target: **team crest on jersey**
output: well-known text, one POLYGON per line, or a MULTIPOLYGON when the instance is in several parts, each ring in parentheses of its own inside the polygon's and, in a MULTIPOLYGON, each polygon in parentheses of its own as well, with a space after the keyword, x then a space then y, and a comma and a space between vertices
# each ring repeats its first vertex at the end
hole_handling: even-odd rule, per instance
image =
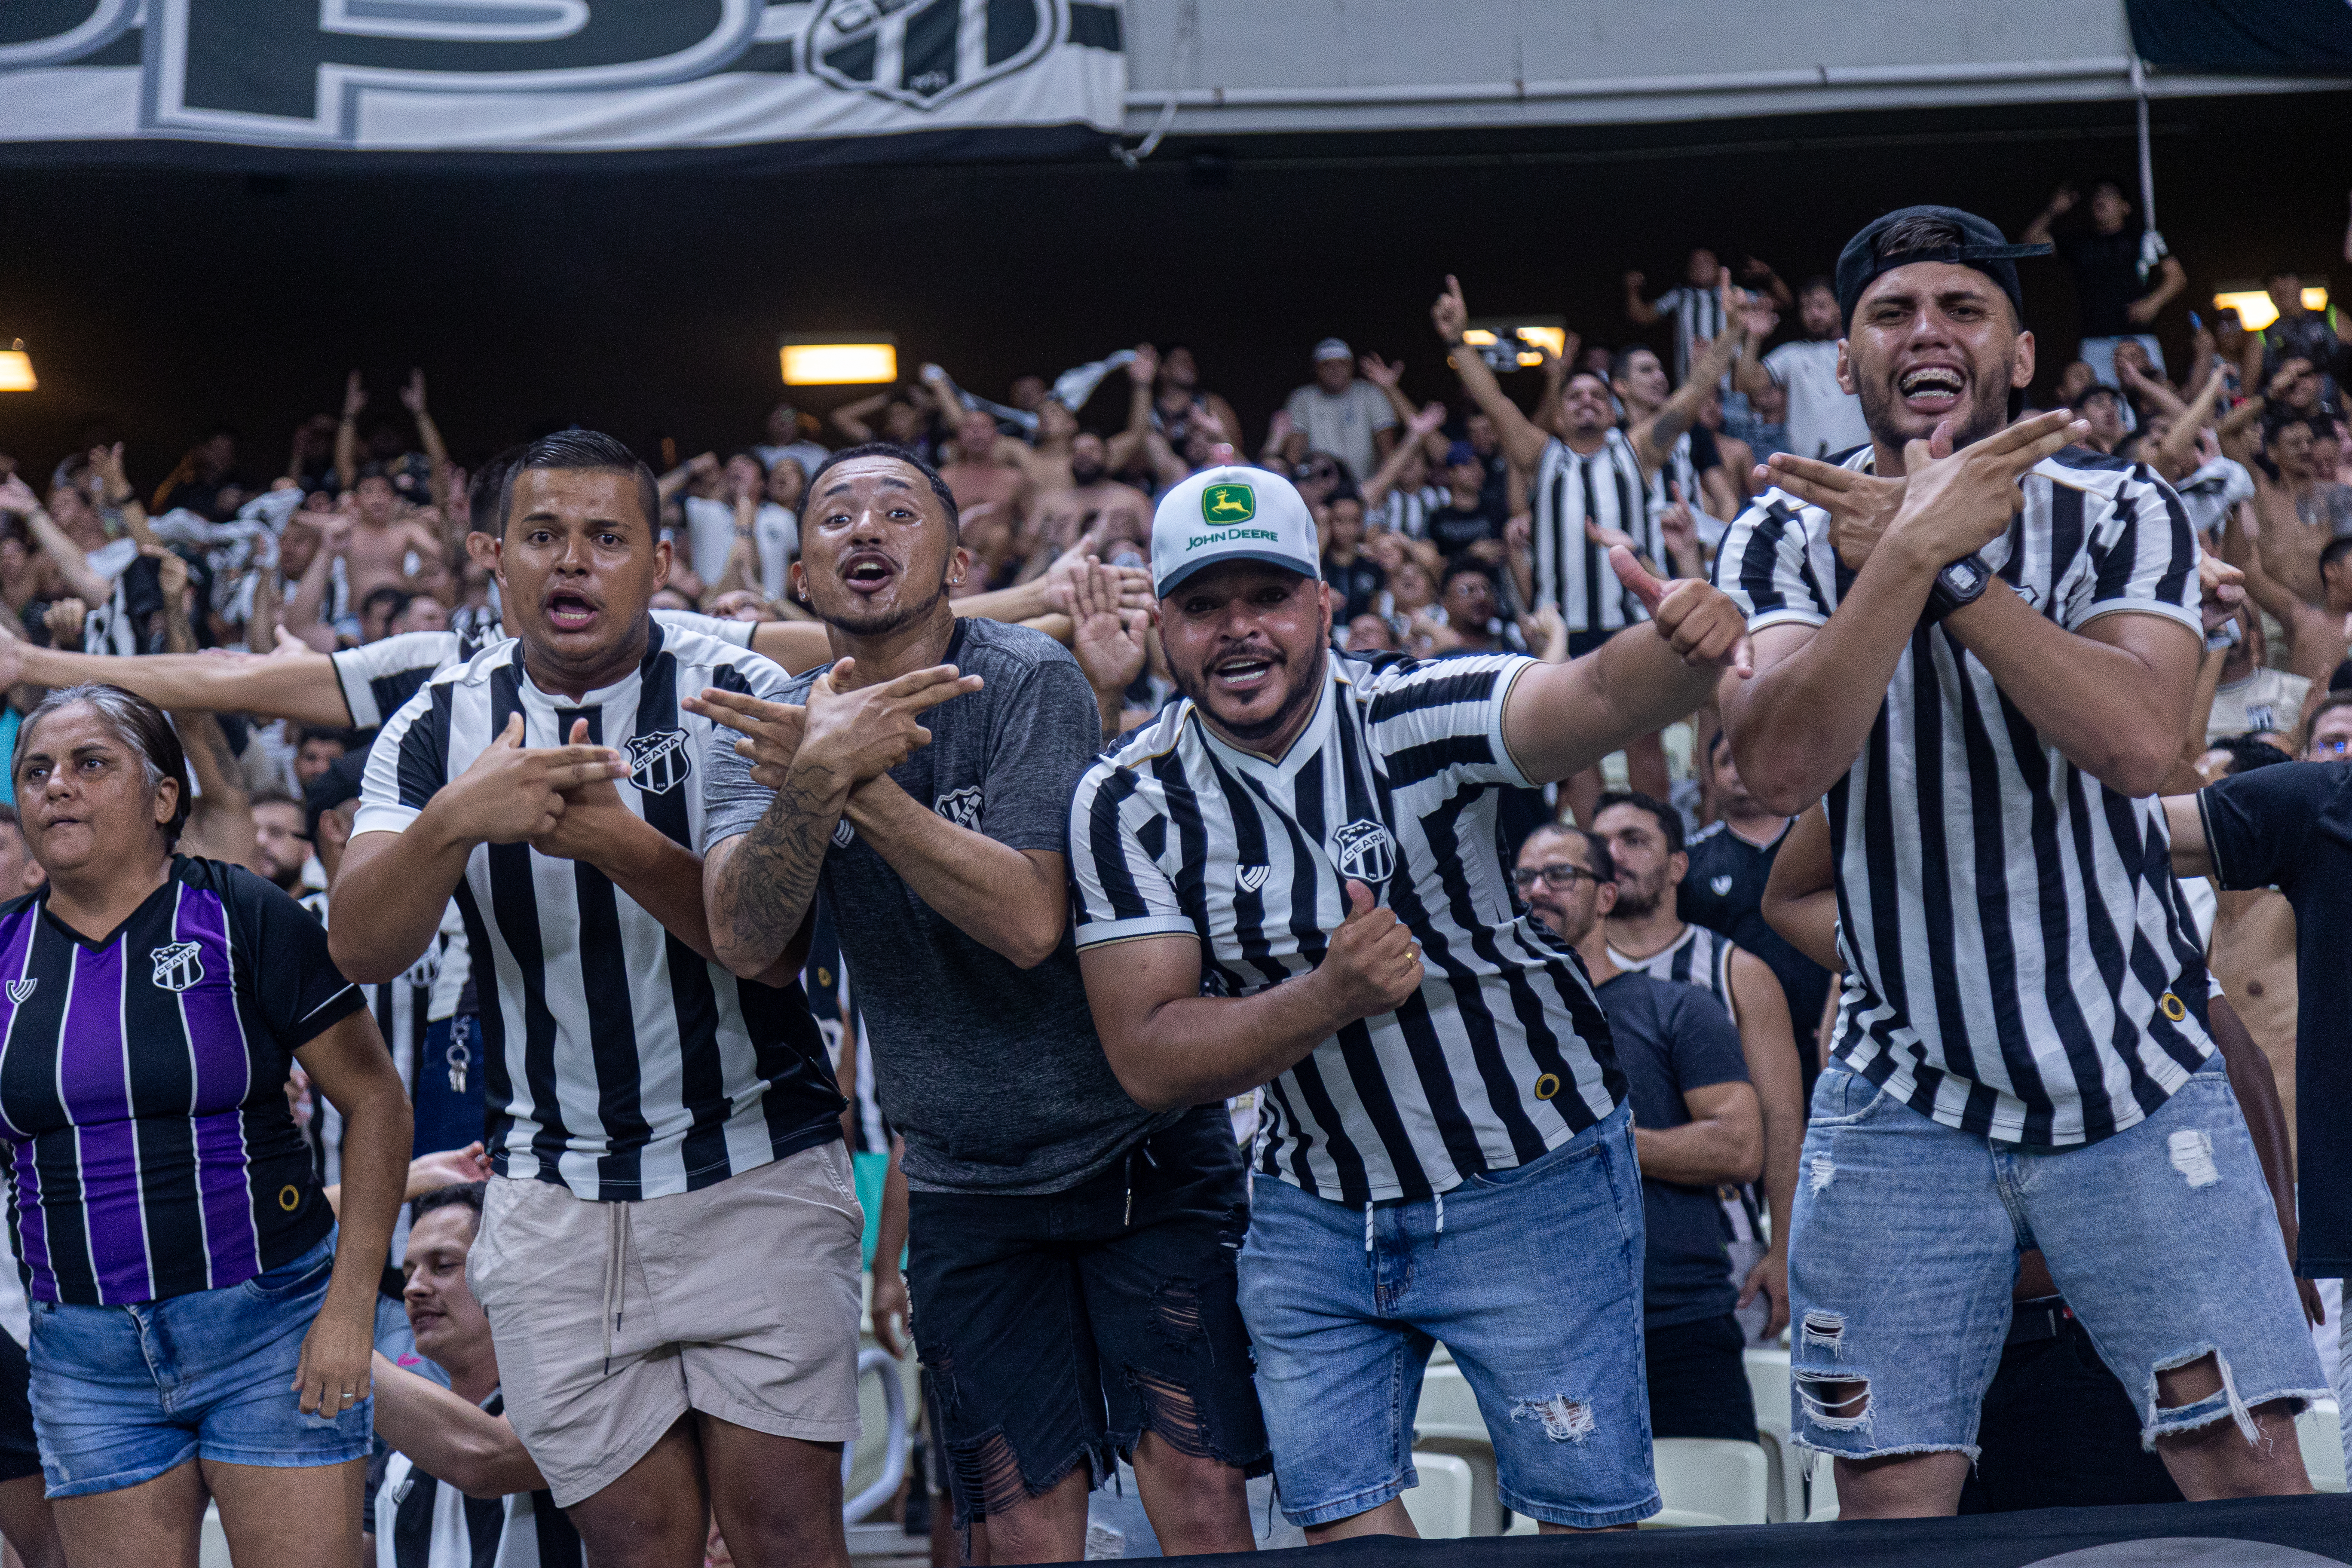
POLYGON ((1342 876, 1370 884, 1386 883, 1395 873, 1396 849, 1394 837, 1384 825, 1369 819, 1358 819, 1339 828, 1334 837, 1337 865, 1342 876))
POLYGON ((968 786, 947 793, 935 801, 935 812, 943 818, 962 828, 979 831, 982 807, 982 792, 977 786, 968 786))
POLYGON ((1239 889, 1254 893, 1263 888, 1270 874, 1270 867, 1266 865, 1238 866, 1235 872, 1235 883, 1239 889))
POLYGON ((631 781, 643 792, 664 795, 686 781, 692 770, 688 733, 679 728, 634 736, 627 740, 626 747, 631 765, 631 781))
POLYGON ((1708 885, 1713 893, 1718 898, 1727 896, 1735 879, 1728 874, 1717 876, 1711 879, 1708 885))
POLYGON ((184 992, 200 983, 205 974, 198 944, 193 942, 172 942, 151 951, 150 957, 153 963, 152 981, 157 987, 178 993, 184 992))
POLYGON ((7 995, 12 1004, 21 1005, 29 999, 37 986, 37 977, 8 981, 6 987, 7 995))

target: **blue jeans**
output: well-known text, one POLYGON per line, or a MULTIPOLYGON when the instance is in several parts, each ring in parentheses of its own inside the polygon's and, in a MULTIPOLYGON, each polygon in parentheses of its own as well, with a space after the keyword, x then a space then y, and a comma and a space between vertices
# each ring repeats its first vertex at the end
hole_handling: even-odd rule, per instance
POLYGON ((197 1457, 242 1465, 278 1468, 327 1467, 366 1457, 372 1442, 372 1397, 331 1418, 301 1414, 293 1386, 302 1343, 328 1292, 337 1237, 334 1232, 292 1261, 237 1284, 142 1304, 104 1306, 34 1302, 31 1308, 31 1395, 47 1496, 53 1499, 121 1490, 156 1478, 197 1457))
POLYGON ((1423 1376, 1434 1343, 1445 1342, 1475 1395, 1496 1447, 1501 1500, 1516 1513, 1585 1530, 1639 1521, 1660 1510, 1653 1470, 1643 1345, 1643 1201, 1628 1109, 1622 1105, 1606 1119, 1525 1166, 1469 1178, 1444 1197, 1353 1210, 1263 1175, 1254 1182, 1251 1226, 1239 1258, 1240 1304, 1256 1352, 1259 1387, 1285 1517, 1302 1527, 1331 1523, 1374 1509, 1417 1484, 1410 1452, 1423 1376))
POLYGON ((1940 1125, 1836 1063, 1817 1082, 1791 1224, 1792 1430, 1798 1446, 1853 1459, 1937 1450, 1977 1456, 1978 1415, 2004 1349, 2020 1252, 2039 1247, 2063 1299, 2139 1410, 2143 1444, 2233 1417, 2252 1438, 2250 1407, 2280 1398, 2301 1402, 2328 1393, 2299 1305, 2270 1195, 2218 1053, 2160 1109, 2133 1128, 2086 1147, 2032 1153, 1940 1125), (2191 1405, 2160 1409, 2156 1374, 2214 1355, 2224 1388, 2191 1405))

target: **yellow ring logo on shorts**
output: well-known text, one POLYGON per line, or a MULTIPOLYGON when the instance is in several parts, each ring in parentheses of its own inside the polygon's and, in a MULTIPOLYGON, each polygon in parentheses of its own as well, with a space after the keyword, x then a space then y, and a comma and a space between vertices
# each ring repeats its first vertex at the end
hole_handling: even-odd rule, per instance
POLYGON ((1557 1075, 1548 1072, 1543 1074, 1536 1080, 1533 1092, 1538 1100, 1548 1100, 1557 1095, 1560 1088, 1560 1081, 1557 1075))
POLYGON ((301 1194, 298 1187, 290 1184, 282 1187, 277 1198, 282 1210, 291 1212, 298 1208, 300 1203, 301 1194))
POLYGON ((2168 991, 2159 997, 2159 1009, 2168 1019, 2176 1023, 2183 1021, 2188 1016, 2188 1011, 2184 1004, 2174 993, 2168 991))

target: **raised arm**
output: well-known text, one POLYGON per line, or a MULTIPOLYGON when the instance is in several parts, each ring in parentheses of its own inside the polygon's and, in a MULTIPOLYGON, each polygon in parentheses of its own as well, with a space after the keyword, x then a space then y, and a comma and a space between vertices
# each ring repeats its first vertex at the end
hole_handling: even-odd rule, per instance
POLYGON ((1678 438, 1696 422, 1701 407, 1740 353, 1748 334, 1744 320, 1747 297, 1731 286, 1727 277, 1720 286, 1727 328, 1711 342, 1694 363, 1685 380, 1656 414, 1630 434, 1636 454, 1646 469, 1654 472, 1664 468, 1678 438))
POLYGON ((1377 508, 1394 489, 1415 447, 1443 425, 1447 412, 1442 404, 1433 403, 1410 415, 1405 423, 1406 434, 1384 458, 1378 468, 1362 487, 1363 506, 1368 512, 1377 508))
POLYGON ((1126 426, 1106 442, 1106 467, 1112 473, 1124 473, 1153 428, 1150 423, 1156 379, 1160 363, 1155 347, 1139 343, 1126 368, 1129 380, 1129 412, 1126 426))
POLYGON ((347 727, 352 721, 331 658, 305 648, 266 655, 201 654, 149 656, 131 658, 36 647, 0 628, 0 687, 23 682, 53 688, 99 680, 122 686, 169 711, 237 711, 329 727, 347 727))
POLYGON ((366 405, 367 396, 359 370, 352 370, 348 374, 344 397, 333 447, 333 459, 339 489, 348 492, 355 487, 360 464, 356 420, 366 405))
POLYGON ((2221 377, 2208 373, 2191 398, 2176 416, 2158 448, 2158 459, 2168 472, 2187 474, 2197 466, 2191 462, 2201 429, 2211 419, 2221 388, 2221 377))
POLYGON ((1512 463, 1532 471, 1540 458, 1548 438, 1502 390, 1495 375, 1478 353, 1462 344, 1467 320, 1466 305, 1456 278, 1447 275, 1445 290, 1432 306, 1432 318, 1441 339, 1449 347, 1449 360, 1472 400, 1495 422, 1502 449, 1512 463))
POLYGON ((1654 305, 1643 299, 1642 291, 1645 282, 1645 275, 1639 271, 1628 271, 1623 275, 1624 310, 1627 318, 1633 325, 1644 327, 1652 325, 1661 319, 1661 312, 1654 305))
MULTIPOLYGON (((1754 635, 1754 679, 1724 688, 1719 696, 1740 776, 1771 811, 1801 813, 1847 772, 1867 737, 1938 572, 1999 537, 2021 502, 2018 481, 2038 462, 2088 429, 2062 411, 2027 420, 1948 456, 1928 442, 1913 442, 1906 456, 1909 478, 1899 482, 1776 457, 1769 469, 1773 480, 1797 498, 1885 528, 1825 625, 1770 625, 1754 635)), ((1764 516, 1747 549, 1801 554, 1795 520, 1764 516)))
POLYGON ((1109 1062, 1129 1097, 1149 1110, 1168 1110, 1213 1102, 1265 1084, 1342 1029, 1400 1005, 1423 984, 1423 962, 1407 927, 1359 881, 1346 883, 1350 907, 1313 971, 1246 998, 1202 997, 1198 939, 1181 935, 1150 936, 1082 950, 1079 960, 1094 1020, 1109 1062))
POLYGON ((2079 193, 2071 183, 2058 187, 2042 211, 2027 226, 2020 237, 2021 243, 2037 245, 2051 243, 2053 222, 2074 208, 2079 200, 2079 193))
POLYGON ((1621 543, 1610 549, 1610 565, 1651 612, 1652 622, 1615 636, 1591 653, 1566 664, 1540 663, 1523 669, 1510 689, 1504 713, 1504 739, 1513 759, 1528 779, 1542 783, 1567 779, 1638 736, 1648 735, 1697 710, 1714 691, 1723 668, 1747 674, 1747 637, 1738 609, 1726 595, 1699 579, 1679 579, 1662 584, 1643 568, 1621 543))
POLYGON ((414 418, 429 466, 429 490, 436 506, 447 507, 450 492, 448 449, 427 406, 425 375, 421 368, 413 368, 410 380, 401 390, 400 398, 414 418))
POLYGON ((875 439, 875 430, 866 421, 869 416, 877 414, 888 405, 895 392, 887 390, 854 401, 834 410, 828 417, 831 424, 853 444, 865 444, 875 439))
POLYGON ((84 554, 50 518, 37 498, 21 478, 12 473, 0 481, 0 512, 14 512, 25 518, 37 547, 53 563, 68 592, 91 605, 102 605, 110 595, 111 584, 90 568, 84 554))
POLYGON ((100 500, 121 517, 126 531, 143 547, 159 546, 162 542, 152 528, 146 509, 128 479, 123 464, 123 443, 119 442, 92 448, 89 454, 90 467, 100 481, 100 500))

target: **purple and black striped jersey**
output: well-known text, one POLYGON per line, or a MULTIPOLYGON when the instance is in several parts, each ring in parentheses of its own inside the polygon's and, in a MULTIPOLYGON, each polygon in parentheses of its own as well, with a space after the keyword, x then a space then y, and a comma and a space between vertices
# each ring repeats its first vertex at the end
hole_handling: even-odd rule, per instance
POLYGON ((9 1148, 7 1210, 28 1292, 35 1300, 98 1305, 142 1302, 234 1285, 300 1256, 334 1224, 285 1093, 292 1053, 362 1006, 361 994, 333 966, 324 931, 289 897, 238 867, 175 855, 168 879, 115 931, 93 942, 48 913, 46 889, 0 907, 0 1133, 9 1148))

